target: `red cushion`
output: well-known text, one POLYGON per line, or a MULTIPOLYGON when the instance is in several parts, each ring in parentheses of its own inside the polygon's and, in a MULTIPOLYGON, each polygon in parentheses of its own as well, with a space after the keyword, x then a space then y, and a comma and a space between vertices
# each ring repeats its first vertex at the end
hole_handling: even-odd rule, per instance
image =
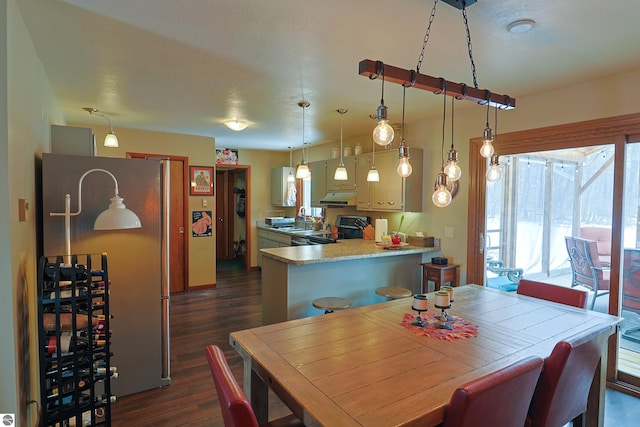
POLYGON ((543 365, 542 358, 530 357, 500 370, 470 382, 458 388, 453 394, 446 412, 443 427, 504 427, 523 426, 525 422, 528 408, 543 365))
POLYGON ((588 294, 586 291, 534 281, 525 279, 521 279, 518 284, 517 293, 524 295, 581 308, 585 308, 588 294))

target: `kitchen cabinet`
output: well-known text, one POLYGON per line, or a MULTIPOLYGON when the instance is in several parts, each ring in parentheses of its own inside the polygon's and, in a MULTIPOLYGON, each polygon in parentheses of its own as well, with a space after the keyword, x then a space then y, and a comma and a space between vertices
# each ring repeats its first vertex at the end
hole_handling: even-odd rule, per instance
MULTIPOLYGON (((287 199, 289 182, 287 180, 290 172, 295 175, 293 168, 285 167, 272 168, 271 179, 271 203, 273 206, 284 207, 295 207, 296 203, 295 199, 291 202, 287 199)), ((291 184, 295 185, 295 182, 291 184)))
POLYGON ((407 212, 422 212, 423 151, 421 149, 411 148, 410 153, 413 172, 410 176, 404 179, 397 174, 398 152, 395 148, 375 153, 375 161, 380 177, 380 182, 367 182, 366 178, 370 165, 365 171, 364 166, 370 162, 370 154, 359 155, 357 174, 357 210, 407 212))
POLYGON ((334 180, 334 173, 340 162, 340 157, 326 160, 326 188, 327 192, 333 192, 356 191, 356 156, 347 156, 343 158, 344 167, 347 171, 348 179, 344 181, 338 181, 334 180))
POLYGON ((287 234, 281 233, 274 231, 257 228, 258 246, 258 264, 261 268, 262 264, 262 255, 260 251, 262 249, 272 248, 285 247, 291 246, 291 236, 287 234))
POLYGON ((309 166, 311 171, 311 207, 323 207, 319 202, 327 193, 327 162, 323 160, 321 161, 311 162, 309 166))

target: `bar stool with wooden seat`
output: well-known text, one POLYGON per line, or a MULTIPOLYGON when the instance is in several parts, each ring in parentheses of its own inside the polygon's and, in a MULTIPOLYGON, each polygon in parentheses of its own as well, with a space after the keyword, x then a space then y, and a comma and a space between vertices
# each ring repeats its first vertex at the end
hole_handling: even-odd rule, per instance
POLYGON ((385 297, 389 300, 392 300, 409 297, 413 295, 413 293, 410 289, 402 287, 394 286, 386 286, 382 287, 376 288, 375 293, 380 296, 385 297))
POLYGON ((313 300, 312 305, 316 308, 320 309, 325 310, 325 314, 332 313, 332 312, 347 309, 352 306, 352 302, 346 298, 338 297, 324 297, 313 300))

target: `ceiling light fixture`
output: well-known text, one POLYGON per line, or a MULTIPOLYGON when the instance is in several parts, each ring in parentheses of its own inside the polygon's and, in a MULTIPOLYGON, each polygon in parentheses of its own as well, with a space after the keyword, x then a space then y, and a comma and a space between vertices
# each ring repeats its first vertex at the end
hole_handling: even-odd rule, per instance
POLYGON ((452 196, 448 188, 447 174, 444 171, 444 146, 445 138, 446 116, 446 80, 442 79, 442 88, 441 92, 443 96, 443 114, 442 131, 441 154, 441 170, 436 179, 436 183, 434 192, 432 195, 432 201, 436 207, 445 207, 451 204, 452 196))
POLYGON ((343 162, 343 115, 349 110, 345 109, 338 109, 336 110, 340 115, 340 160, 339 165, 336 169, 334 175, 334 180, 339 181, 344 181, 348 180, 348 174, 343 162))
POLYGON ((290 145, 289 150, 289 155, 290 159, 289 164, 289 172, 287 178, 287 182, 295 182, 295 176, 293 175, 292 160, 292 148, 290 145))
MULTIPOLYGON (((371 166, 369 172, 368 170, 367 178, 367 182, 379 182, 380 180, 379 172, 378 171, 375 162, 375 147, 376 145, 372 138, 372 149, 371 166)), ((371 120, 372 119, 376 119, 376 115, 370 115, 371 120)))
MULTIPOLYGON (((486 173, 486 179, 490 182, 494 182, 500 180, 502 176, 502 168, 499 163, 499 155, 496 153, 492 153, 490 160, 490 166, 486 173)), ((498 127, 498 108, 496 108, 495 111, 494 127, 495 125, 494 141, 497 141, 498 133, 497 129, 498 127)))
POLYGON ((119 147, 118 140, 113 130, 112 123, 110 119, 103 113, 97 109, 90 107, 85 107, 84 110, 88 112, 92 115, 96 115, 102 117, 106 119, 109 125, 110 130, 105 137, 104 142, 104 147, 115 148, 119 147))
POLYGON ((388 122, 388 109, 384 104, 384 93, 385 71, 385 67, 383 61, 376 61, 376 73, 369 79, 375 79, 382 75, 382 80, 381 99, 380 104, 377 109, 377 123, 378 123, 373 132, 373 141, 379 145, 384 146, 390 145, 394 138, 394 131, 388 122))
POLYGON ((511 33, 517 34, 526 32, 531 30, 535 26, 536 22, 531 19, 519 19, 508 24, 506 28, 511 33))
POLYGON ((296 179, 308 179, 310 176, 310 171, 305 158, 305 111, 310 105, 310 103, 306 101, 301 101, 297 103, 302 109, 303 113, 302 126, 302 157, 301 164, 297 166, 296 175, 296 179))
POLYGON ((401 136, 401 143, 399 147, 399 161, 397 167, 397 172, 399 176, 405 178, 411 175, 413 169, 409 161, 410 157, 409 152, 409 148, 405 142, 405 111, 406 85, 403 85, 403 96, 402 113, 401 136))
MULTIPOLYGON (((384 79, 393 83, 405 85, 415 79, 415 83, 412 86, 422 90, 439 93, 442 85, 441 79, 424 74, 420 74, 420 66, 424 57, 424 50, 430 34, 431 25, 435 17, 435 11, 438 0, 435 0, 429 20, 429 24, 424 38, 424 42, 415 73, 415 78, 413 75, 414 71, 388 65, 383 65, 384 79)), ((463 19, 466 31, 468 51, 471 64, 474 86, 470 87, 463 83, 446 81, 447 89, 447 95, 483 104, 486 99, 486 90, 478 88, 471 46, 471 40, 466 11, 466 7, 474 4, 476 0, 443 0, 448 4, 462 11, 463 19)), ((359 62, 359 74, 374 79, 381 74, 381 62, 366 59, 359 62)), ((516 105, 516 100, 506 95, 494 93, 489 102, 492 107, 499 106, 504 109, 513 109, 516 105)))
POLYGON ((482 140, 483 144, 480 149, 480 156, 487 158, 491 158, 494 152, 494 148, 492 144, 494 140, 494 135, 492 130, 489 124, 489 112, 491 96, 491 92, 486 90, 486 103, 487 107, 486 116, 486 125, 483 131, 483 138, 482 140))
POLYGON ((447 164, 444 169, 444 172, 447 176, 449 181, 455 181, 459 180, 462 174, 461 168, 458 164, 458 154, 455 149, 454 142, 454 105, 456 98, 452 96, 451 103, 451 148, 448 153, 448 157, 447 164))
POLYGON ((231 130, 236 131, 241 131, 247 128, 249 124, 245 121, 239 120, 237 118, 230 120, 224 121, 224 125, 231 130))

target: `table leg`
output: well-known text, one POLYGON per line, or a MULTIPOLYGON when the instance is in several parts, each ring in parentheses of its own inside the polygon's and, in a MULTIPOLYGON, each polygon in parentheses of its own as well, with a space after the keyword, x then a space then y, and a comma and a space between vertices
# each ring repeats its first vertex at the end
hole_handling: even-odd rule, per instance
POLYGON ((606 343, 602 348, 601 358, 595 371, 593 380, 590 388, 585 416, 585 425, 588 427, 604 427, 604 417, 606 382, 606 372, 608 352, 608 348, 606 343))
MULTIPOLYGON (((249 373, 250 383, 248 386, 251 389, 247 393, 247 384, 245 380, 245 392, 254 410, 259 425, 268 422, 268 387, 259 375, 249 368, 250 374, 249 373)), ((244 377, 247 378, 246 372, 244 377)))

